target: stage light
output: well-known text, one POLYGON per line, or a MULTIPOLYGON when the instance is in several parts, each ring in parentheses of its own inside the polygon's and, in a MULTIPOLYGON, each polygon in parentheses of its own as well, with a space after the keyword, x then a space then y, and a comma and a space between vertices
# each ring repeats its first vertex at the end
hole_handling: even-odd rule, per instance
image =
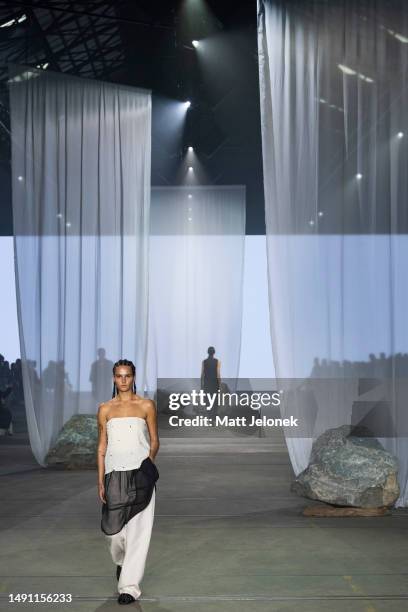
POLYGON ((191 199, 193 197, 192 194, 188 194, 188 198, 191 199))
POLYGON ((17 23, 21 23, 25 21, 27 18, 28 17, 24 14, 23 13, 20 17, 16 18, 14 18, 0 25, 0 28, 10 27, 17 24, 17 23))
POLYGON ((364 177, 363 176, 361 173, 357 173, 356 175, 356 179, 359 180, 360 180, 364 177))
POLYGON ((0 25, 1 28, 10 27, 16 23, 16 20, 14 19, 11 20, 6 22, 0 25))
POLYGON ((67 222, 66 225, 66 227, 69 227, 67 228, 71 227, 71 223, 69 222, 67 222))
POLYGON ((369 83, 373 83, 375 81, 372 78, 368 77, 365 75, 361 73, 358 73, 358 77, 362 80, 363 80, 369 83))
POLYGON ((63 215, 61 213, 57 213, 56 217, 57 215, 57 218, 62 218, 63 215))
POLYGON ((194 150, 195 149, 191 146, 189 146, 188 149, 189 152, 193 152, 194 150))
POLYGON ((315 223, 314 220, 310 220, 309 223, 310 226, 314 226, 315 223))
POLYGON ((318 214, 319 217, 322 217, 324 213, 321 211, 319 211, 318 214))
POLYGON ((185 102, 185 105, 188 109, 191 105, 191 102, 192 101, 188 100, 185 102))
POLYGON ((192 218, 190 217, 187 219, 190 221, 192 221, 192 218))
POLYGON ((357 72, 353 70, 347 66, 340 64, 338 64, 338 66, 343 73, 349 75, 355 75, 356 73, 357 72))
POLYGON ((193 167, 191 166, 189 166, 188 169, 191 173, 193 171, 193 167))
POLYGON ((21 181, 19 182, 23 181, 23 176, 19 175, 21 176, 18 176, 18 181, 21 181))
POLYGON ((404 133, 403 132, 399 132, 397 135, 398 138, 400 139, 404 137, 404 133))
POLYGON ((393 35, 397 40, 403 43, 408 43, 408 38, 400 34, 397 33, 393 35))
POLYGON ((192 44, 196 49, 199 45, 199 41, 195 40, 194 41, 193 39, 192 44))

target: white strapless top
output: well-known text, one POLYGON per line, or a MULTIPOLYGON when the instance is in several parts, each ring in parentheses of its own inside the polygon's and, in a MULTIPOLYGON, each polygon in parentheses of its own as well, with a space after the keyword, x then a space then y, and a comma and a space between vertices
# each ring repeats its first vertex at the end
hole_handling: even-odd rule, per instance
POLYGON ((148 439, 148 429, 145 419, 138 417, 113 417, 108 420, 107 425, 107 432, 108 442, 105 457, 105 475, 113 470, 120 471, 139 468, 142 462, 150 453, 150 443, 148 439))

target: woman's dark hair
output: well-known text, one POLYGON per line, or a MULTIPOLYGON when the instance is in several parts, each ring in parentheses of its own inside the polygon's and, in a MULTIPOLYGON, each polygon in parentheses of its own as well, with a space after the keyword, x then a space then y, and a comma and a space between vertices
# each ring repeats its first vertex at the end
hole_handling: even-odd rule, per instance
POLYGON ((215 348, 212 346, 211 346, 207 349, 208 355, 213 356, 215 352, 215 348))
MULTIPOLYGON (((113 375, 115 375, 115 371, 116 367, 123 366, 127 366, 131 368, 132 374, 134 377, 136 373, 136 369, 135 366, 132 361, 125 359, 119 359, 113 366, 113 375)), ((113 384, 112 398, 114 398, 118 393, 115 381, 113 384)), ((136 384, 134 379, 133 386, 133 390, 132 388, 133 393, 136 393, 136 384)))

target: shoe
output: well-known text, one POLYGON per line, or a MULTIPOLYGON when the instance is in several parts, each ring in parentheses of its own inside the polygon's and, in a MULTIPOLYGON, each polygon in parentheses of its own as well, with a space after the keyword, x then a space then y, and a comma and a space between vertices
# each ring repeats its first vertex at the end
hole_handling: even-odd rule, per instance
POLYGON ((127 593, 121 593, 118 598, 118 600, 117 600, 119 604, 129 604, 137 600, 131 595, 127 593))
POLYGON ((117 580, 119 580, 121 572, 122 566, 118 565, 117 564, 116 571, 116 576, 117 580))

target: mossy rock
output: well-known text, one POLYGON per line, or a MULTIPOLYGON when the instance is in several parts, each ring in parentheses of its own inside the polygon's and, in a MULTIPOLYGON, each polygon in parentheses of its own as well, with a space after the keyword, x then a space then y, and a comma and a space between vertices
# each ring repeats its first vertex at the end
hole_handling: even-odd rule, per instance
POLYGON ((55 444, 48 453, 45 460, 49 466, 58 467, 62 469, 96 469, 97 465, 96 457, 98 438, 98 431, 96 415, 82 414, 80 415, 74 415, 70 420, 66 422, 59 434, 55 444))
POLYGON ((364 508, 387 507, 392 506, 399 496, 399 487, 397 478, 398 462, 396 458, 383 448, 378 440, 371 438, 357 435, 351 426, 345 425, 334 429, 327 430, 313 444, 310 462, 307 468, 297 476, 296 480, 292 483, 291 490, 302 496, 338 506, 347 506, 364 508))

